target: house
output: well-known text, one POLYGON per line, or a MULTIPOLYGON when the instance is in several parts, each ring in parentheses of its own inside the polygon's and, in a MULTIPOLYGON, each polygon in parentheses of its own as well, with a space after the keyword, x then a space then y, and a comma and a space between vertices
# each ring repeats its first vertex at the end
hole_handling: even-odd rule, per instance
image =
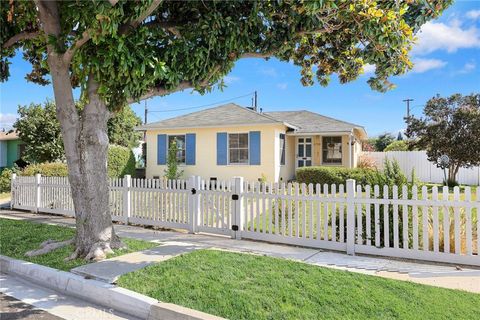
POLYGON ((21 158, 25 145, 20 139, 18 135, 15 131, 12 130, 7 132, 4 131, 0 132, 0 172, 4 168, 11 168, 17 160, 21 158))
POLYGON ((255 181, 262 179, 274 182, 293 180, 297 168, 307 166, 334 166, 355 167, 361 148, 361 140, 367 139, 367 133, 362 126, 338 120, 305 110, 296 111, 260 112, 232 103, 144 125, 138 128, 146 132, 147 155, 146 178, 163 177, 166 164, 169 145, 176 139, 179 150, 177 158, 185 176, 198 175, 208 179, 228 179, 234 176, 243 176, 246 180, 255 181))

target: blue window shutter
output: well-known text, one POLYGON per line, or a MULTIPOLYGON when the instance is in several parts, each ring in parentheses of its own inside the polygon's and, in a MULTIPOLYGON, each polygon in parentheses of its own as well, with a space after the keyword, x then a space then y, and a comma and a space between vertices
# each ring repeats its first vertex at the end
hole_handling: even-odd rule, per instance
POLYGON ((227 146, 227 140, 228 136, 226 132, 217 132, 217 165, 227 165, 227 151, 228 153, 227 146))
POLYGON ((195 165, 196 155, 196 134, 192 133, 188 133, 187 135, 186 133, 186 165, 195 165))
POLYGON ((157 164, 160 165, 165 165, 166 163, 167 143, 167 135, 165 134, 159 134, 157 137, 157 164))
POLYGON ((250 165, 260 165, 261 163, 261 135, 260 131, 253 131, 249 132, 249 153, 250 165))

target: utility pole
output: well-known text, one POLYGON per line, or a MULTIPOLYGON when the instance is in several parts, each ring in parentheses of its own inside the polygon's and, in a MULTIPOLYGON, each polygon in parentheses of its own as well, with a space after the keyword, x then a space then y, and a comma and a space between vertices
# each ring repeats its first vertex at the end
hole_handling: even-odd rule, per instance
POLYGON ((147 117, 148 111, 147 104, 147 100, 145 100, 144 103, 144 124, 147 124, 147 117))
POLYGON ((406 102, 407 118, 411 117, 410 116, 410 102, 414 101, 414 99, 406 98, 408 99, 404 99, 403 102, 406 102))
MULTIPOLYGON (((147 100, 145 100, 144 103, 144 124, 147 124, 147 119, 148 111, 147 104, 147 100)), ((146 131, 144 131, 144 141, 146 141, 146 131)))
POLYGON ((257 111, 257 91, 255 91, 254 94, 254 110, 257 111))

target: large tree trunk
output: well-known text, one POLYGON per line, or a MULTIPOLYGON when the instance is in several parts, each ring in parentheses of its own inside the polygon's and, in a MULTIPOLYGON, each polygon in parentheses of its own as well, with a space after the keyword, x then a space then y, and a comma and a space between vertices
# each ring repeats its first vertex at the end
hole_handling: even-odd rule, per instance
MULTIPOLYGON (((122 246, 121 242, 114 232, 109 209, 109 196, 107 170, 107 152, 108 148, 107 123, 109 114, 104 101, 98 96, 98 85, 91 74, 87 84, 88 102, 80 116, 75 104, 69 71, 69 62, 65 61, 62 53, 57 52, 55 46, 50 43, 47 47, 48 55, 47 59, 51 74, 56 105, 57 117, 60 123, 69 174, 69 178, 76 217, 76 234, 74 239, 75 251, 70 258, 102 259, 115 248, 122 246)), ((36 0, 43 29, 47 35, 57 37, 61 34, 61 28, 57 3, 53 1, 44 1, 36 0)), ((46 244, 55 247, 50 242, 46 244)))
MULTIPOLYGON (((107 109, 105 103, 98 94, 98 85, 91 74, 88 83, 88 101, 80 118, 80 128, 73 147, 66 151, 67 162, 69 166, 69 177, 76 216, 76 233, 75 246, 76 250, 73 257, 78 256, 96 260, 105 258, 107 253, 112 253, 112 249, 123 246, 119 239, 114 232, 109 207, 109 191, 107 171, 107 155, 109 142, 107 132, 107 124, 110 114, 107 109), (81 161, 73 161, 77 158, 81 161)), ((60 122, 66 121, 59 117, 60 122)))

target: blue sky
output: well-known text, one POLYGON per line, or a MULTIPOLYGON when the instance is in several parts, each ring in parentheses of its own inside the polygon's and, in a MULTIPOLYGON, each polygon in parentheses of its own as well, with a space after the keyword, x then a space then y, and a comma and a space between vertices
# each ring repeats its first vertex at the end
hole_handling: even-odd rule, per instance
MULTIPOLYGON (((366 82, 369 77, 368 72, 372 72, 373 66, 366 67, 367 73, 354 82, 342 85, 334 78, 329 87, 323 88, 317 84, 311 87, 303 87, 300 83, 299 68, 277 60, 245 59, 238 62, 233 70, 225 79, 228 86, 222 91, 216 90, 203 96, 188 90, 163 97, 158 97, 148 100, 148 109, 153 111, 178 110, 165 112, 150 112, 147 119, 151 122, 202 109, 196 108, 188 111, 179 109, 207 105, 215 106, 218 102, 249 94, 256 90, 258 94, 258 105, 265 111, 306 109, 326 115, 365 126, 370 136, 385 132, 396 132, 404 127, 405 104, 401 101, 406 98, 412 98, 412 114, 419 115, 425 102, 437 93, 444 96, 456 93, 468 94, 474 92, 480 92, 480 1, 456 1, 440 18, 425 25, 418 37, 418 42, 411 54, 415 66, 413 70, 405 75, 391 79, 398 87, 386 93, 379 93, 371 90, 366 82)), ((0 84, 0 127, 9 127, 15 119, 17 106, 42 101, 53 96, 52 86, 43 87, 28 82, 23 78, 31 66, 18 55, 11 66, 11 77, 8 82, 0 84)), ((230 101, 246 106, 251 105, 251 95, 230 101)), ((143 118, 143 103, 132 105, 133 109, 143 118)))

